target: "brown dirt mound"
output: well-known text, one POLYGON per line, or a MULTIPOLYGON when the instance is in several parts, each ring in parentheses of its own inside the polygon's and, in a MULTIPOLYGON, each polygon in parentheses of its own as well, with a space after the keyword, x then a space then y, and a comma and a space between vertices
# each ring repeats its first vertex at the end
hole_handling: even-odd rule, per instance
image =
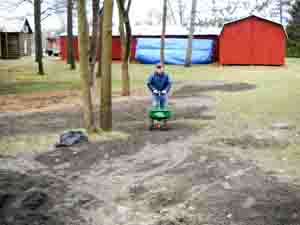
POLYGON ((283 148, 288 146, 290 143, 289 144, 289 139, 288 132, 287 132, 283 130, 253 130, 255 131, 250 131, 246 132, 238 137, 228 138, 222 138, 213 142, 218 143, 222 143, 226 145, 232 146, 236 146, 240 147, 244 149, 253 148, 259 149, 271 147, 283 148))
POLYGON ((65 194, 68 190, 66 184, 53 178, 45 177, 45 176, 21 174, 16 172, 0 170, 0 224, 11 225, 61 225, 76 221, 79 225, 85 221, 82 218, 78 217, 78 206, 86 204, 92 201, 92 198, 86 195, 77 194, 76 196, 72 197, 70 196, 66 198, 65 194), (66 207, 66 201, 70 201, 69 207, 66 207))
POLYGON ((225 83, 221 81, 207 81, 205 82, 192 82, 194 83, 187 82, 180 85, 176 89, 173 93, 173 96, 178 97, 188 97, 197 96, 204 92, 215 91, 232 92, 236 92, 252 90, 256 88, 256 85, 245 83, 225 83))

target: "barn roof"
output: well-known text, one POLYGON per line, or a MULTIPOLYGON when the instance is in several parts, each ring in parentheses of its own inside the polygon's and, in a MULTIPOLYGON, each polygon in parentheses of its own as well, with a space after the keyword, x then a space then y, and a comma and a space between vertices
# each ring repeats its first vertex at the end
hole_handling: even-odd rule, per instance
POLYGON ((254 14, 246 16, 233 20, 229 21, 223 24, 225 25, 238 22, 244 20, 248 19, 249 18, 255 17, 269 22, 277 24, 282 26, 283 25, 275 21, 261 16, 254 14))
MULTIPOLYGON (((162 30, 161 26, 160 26, 138 25, 140 26, 133 26, 132 29, 132 36, 160 36, 162 31, 162 30)), ((188 31, 185 27, 179 26, 167 26, 166 29, 166 35, 169 36, 186 36, 190 33, 188 31)), ((219 35, 221 31, 221 29, 216 27, 202 27, 202 28, 195 31, 193 35, 219 35)), ((119 32, 118 27, 113 27, 113 36, 119 36, 119 32)), ((60 34, 60 36, 67 36, 67 32, 63 32, 65 33, 60 34)), ((74 34, 76 37, 77 33, 77 29, 74 29, 74 34)))
POLYGON ((20 19, 20 17, 18 18, 0 18, 0 32, 9 32, 7 33, 14 32, 18 32, 16 33, 23 32, 25 27, 26 24, 29 28, 29 32, 32 32, 32 30, 28 21, 26 18, 22 17, 20 19))
POLYGON ((285 32, 286 33, 284 26, 282 24, 270 19, 260 16, 254 14, 252 15, 247 16, 234 20, 230 21, 226 23, 225 22, 223 28, 221 32, 222 33, 225 26, 230 24, 239 22, 253 17, 269 22, 277 25, 281 26, 282 28, 285 32))
POLYGON ((282 24, 270 19, 263 17, 262 17, 258 15, 253 14, 253 15, 246 16, 238 19, 234 20, 224 23, 221 33, 223 32, 225 26, 231 24, 239 22, 253 17, 256 18, 272 23, 277 25, 281 26, 284 31, 287 37, 287 35, 286 31, 283 25, 282 24))

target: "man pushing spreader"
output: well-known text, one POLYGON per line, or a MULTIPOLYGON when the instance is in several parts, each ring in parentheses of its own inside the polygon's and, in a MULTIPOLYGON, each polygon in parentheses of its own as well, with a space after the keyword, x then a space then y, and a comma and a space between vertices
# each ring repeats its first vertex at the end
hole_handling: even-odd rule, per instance
POLYGON ((170 91, 171 87, 171 80, 168 74, 164 72, 164 68, 161 64, 157 64, 154 73, 150 75, 147 84, 148 87, 151 92, 152 96, 152 107, 149 111, 150 125, 150 130, 157 128, 161 129, 162 128, 167 129, 167 122, 170 117, 171 117, 171 112, 168 108, 168 95, 170 91), (164 122, 162 127, 160 122, 164 122), (156 120, 159 123, 155 123, 156 120))

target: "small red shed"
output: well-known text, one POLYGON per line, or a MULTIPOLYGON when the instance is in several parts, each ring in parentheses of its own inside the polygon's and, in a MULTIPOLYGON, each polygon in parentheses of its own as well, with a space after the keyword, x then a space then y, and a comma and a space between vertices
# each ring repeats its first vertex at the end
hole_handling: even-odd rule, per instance
POLYGON ((284 28, 281 24, 253 15, 248 17, 234 21, 225 24, 219 38, 219 55, 220 63, 224 65, 285 65, 286 39, 286 34, 284 28))

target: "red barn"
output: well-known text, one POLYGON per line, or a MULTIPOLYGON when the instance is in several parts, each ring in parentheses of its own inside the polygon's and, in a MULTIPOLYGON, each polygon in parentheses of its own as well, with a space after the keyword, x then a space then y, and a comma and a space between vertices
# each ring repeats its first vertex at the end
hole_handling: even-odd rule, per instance
POLYGON ((254 15, 225 24, 219 38, 219 55, 220 63, 224 65, 281 65, 285 64, 286 40, 286 34, 282 25, 272 21, 254 15))

